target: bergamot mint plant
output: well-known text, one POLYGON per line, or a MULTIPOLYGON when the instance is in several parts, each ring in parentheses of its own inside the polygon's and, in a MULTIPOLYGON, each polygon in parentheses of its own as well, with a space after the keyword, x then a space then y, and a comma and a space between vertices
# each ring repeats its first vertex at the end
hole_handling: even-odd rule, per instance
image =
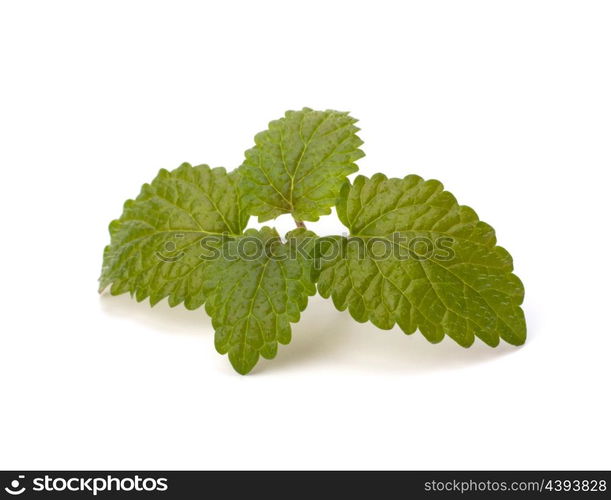
POLYGON ((497 346, 501 339, 516 346, 525 343, 526 326, 521 304, 525 293, 520 279, 514 275, 511 255, 497 244, 493 228, 481 221, 470 207, 460 205, 440 182, 410 175, 398 180, 378 173, 371 177, 357 176, 351 183, 346 177, 359 169, 354 162, 363 156, 356 120, 345 112, 304 110, 290 111, 255 137, 255 146, 246 151, 243 165, 231 172, 205 165, 193 166, 186 163, 171 171, 162 169, 152 182, 143 186, 138 197, 125 203, 121 217, 110 224, 111 243, 105 249, 99 291, 109 288, 113 296, 128 292, 139 301, 148 298, 152 306, 167 297, 170 307, 183 303, 188 310, 205 306, 215 329, 215 346, 241 375, 250 372, 261 356, 270 359, 276 356, 279 343, 288 344, 291 339, 291 323, 297 322, 309 299, 316 291, 360 322, 370 321, 383 330, 398 326, 408 335, 418 330, 432 343, 440 342, 446 334, 463 347, 469 347, 477 337, 490 346, 497 346), (318 236, 305 228, 305 223, 330 213, 333 206, 347 231, 344 235, 318 236), (250 215, 264 222, 284 214, 292 214, 297 227, 282 238, 274 228, 246 229, 250 215))

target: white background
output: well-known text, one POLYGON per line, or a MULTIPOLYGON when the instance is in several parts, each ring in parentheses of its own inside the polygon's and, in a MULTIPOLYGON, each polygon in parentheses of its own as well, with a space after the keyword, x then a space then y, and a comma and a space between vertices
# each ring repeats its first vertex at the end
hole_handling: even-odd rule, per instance
MULTIPOLYGON (((611 468, 610 354, 609 187, 611 160, 611 3, 600 1, 309 2, 3 2, 0 8, 0 204, 2 220, 0 290, 0 468, 407 468, 424 469, 611 468), (184 161, 236 168, 255 134, 286 110, 303 108, 350 110, 360 121, 366 157, 359 162, 361 173, 412 174, 441 179, 449 190, 496 228, 499 242, 513 254, 516 272, 525 282, 529 337, 525 346, 491 349, 478 342, 468 351, 448 340, 432 346, 421 337, 359 324, 321 298, 314 298, 293 331, 295 341, 243 378, 214 350, 211 323, 202 310, 192 312, 96 294, 108 222, 120 214, 123 201, 131 197, 163 167, 172 169, 184 161)), ((320 235, 342 230, 333 216, 312 226, 320 235)), ((284 217, 277 223, 284 231, 291 226, 284 217)))

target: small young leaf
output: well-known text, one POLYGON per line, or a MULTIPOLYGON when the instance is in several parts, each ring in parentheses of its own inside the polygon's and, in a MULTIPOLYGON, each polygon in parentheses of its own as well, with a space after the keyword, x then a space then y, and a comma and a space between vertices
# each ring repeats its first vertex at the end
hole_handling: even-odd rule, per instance
POLYGON ((245 152, 245 160, 240 169, 243 173, 242 185, 249 214, 258 215, 260 223, 286 213, 292 213, 297 221, 317 221, 320 215, 330 214, 330 207, 334 205, 341 186, 347 176, 358 169, 354 162, 365 155, 359 148, 362 142, 356 133, 359 129, 354 125, 357 121, 346 113, 329 110, 320 112, 305 108, 300 111, 287 111, 284 118, 270 122, 269 129, 255 136, 255 147, 245 152))
POLYGON ((352 185, 345 183, 337 207, 338 215, 351 234, 349 238, 337 237, 328 240, 336 253, 323 260, 317 287, 323 297, 331 296, 338 310, 348 310, 358 322, 370 321, 380 328, 391 329, 396 323, 407 335, 418 329, 430 342, 440 342, 445 333, 465 347, 472 345, 475 335, 491 346, 497 346, 500 338, 515 346, 524 343, 526 336, 526 325, 521 305, 524 292, 522 283, 512 272, 512 260, 507 251, 496 245, 494 230, 479 219, 471 208, 459 205, 453 195, 444 190, 441 183, 412 175, 399 179, 377 174, 370 179, 359 175, 352 185))
POLYGON ((241 234, 249 218, 242 209, 238 189, 237 173, 228 173, 222 168, 212 169, 206 165, 193 167, 186 163, 171 172, 163 169, 151 183, 143 185, 140 195, 136 199, 125 202, 122 216, 110 223, 111 244, 105 248, 102 272, 100 279, 100 291, 111 285, 112 295, 130 292, 139 302, 149 296, 152 306, 168 295, 171 307, 183 302, 188 309, 195 309, 205 302, 203 286, 203 270, 209 262, 201 257, 206 252, 202 245, 205 239, 216 238, 206 243, 212 248, 220 245, 220 236, 241 234))
POLYGON ((243 236, 229 241, 223 249, 224 257, 214 260, 205 271, 205 288, 209 298, 206 304, 206 310, 211 317, 215 331, 215 346, 219 353, 229 355, 229 359, 235 370, 241 374, 246 374, 254 367, 260 356, 269 359, 274 358, 277 352, 278 343, 289 344, 291 337, 290 322, 297 322, 307 303, 307 299, 317 291, 311 279, 309 256, 291 252, 300 239, 308 237, 313 241, 314 234, 303 229, 298 229, 286 234, 287 242, 283 243, 275 230, 265 226, 260 230, 248 229, 243 236))

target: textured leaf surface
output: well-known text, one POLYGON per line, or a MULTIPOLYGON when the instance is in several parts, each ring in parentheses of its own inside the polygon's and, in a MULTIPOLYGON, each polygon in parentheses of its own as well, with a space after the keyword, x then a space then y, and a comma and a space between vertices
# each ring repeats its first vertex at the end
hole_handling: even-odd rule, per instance
POLYGON ((316 290, 310 276, 310 259, 291 254, 289 242, 314 234, 300 228, 287 234, 288 243, 282 243, 275 229, 264 227, 260 231, 252 229, 245 232, 244 236, 225 244, 225 256, 241 256, 235 259, 225 258, 215 260, 206 270, 206 288, 210 298, 206 304, 206 310, 211 317, 215 331, 215 346, 220 354, 228 353, 231 364, 240 374, 246 374, 254 367, 260 356, 270 359, 276 356, 278 343, 288 344, 291 338, 290 322, 298 322, 302 310, 306 308, 308 296, 313 295, 316 290), (267 253, 261 250, 268 247, 267 253))
POLYGON ((472 345, 475 335, 491 346, 497 346, 500 338, 514 345, 522 344, 526 337, 525 319, 520 307, 524 292, 522 284, 514 274, 512 260, 507 251, 497 245, 494 230, 479 219, 471 208, 459 205, 453 195, 444 190, 441 183, 411 175, 401 179, 387 179, 383 174, 376 174, 370 179, 359 175, 352 185, 345 183, 336 209, 341 220, 350 231, 351 239, 337 237, 335 241, 344 247, 344 253, 324 262, 318 281, 318 289, 325 298, 331 296, 337 308, 343 310, 347 308, 355 319, 362 322, 369 320, 380 328, 389 329, 398 324, 405 333, 411 334, 417 329, 432 342, 440 342, 445 333, 463 346, 472 345), (376 242, 392 242, 393 254, 387 258, 380 250, 359 255, 359 246, 348 242, 376 242), (435 247, 434 253, 417 245, 409 246, 416 241, 431 241, 435 247), (451 241, 449 245, 437 248, 438 241, 451 241), (413 253, 405 252, 397 258, 397 251, 415 249, 413 253), (442 250, 449 246, 452 252, 442 250))
MULTIPOLYGON (((203 285, 203 271, 209 261, 201 258, 206 252, 202 245, 204 238, 217 240, 216 246, 221 245, 218 236, 240 234, 246 225, 247 217, 241 208, 236 172, 228 174, 223 168, 212 169, 206 165, 194 166, 185 163, 171 172, 163 169, 150 184, 144 184, 138 198, 125 202, 122 216, 110 224, 111 244, 105 248, 102 273, 100 279, 100 289, 110 286, 113 295, 129 292, 140 301, 150 296, 150 304, 154 304, 168 296, 171 306, 184 302, 187 308, 193 309, 202 305, 205 300, 203 285)), ((210 242, 208 246, 214 246, 215 242, 210 242)))
POLYGON ((330 214, 330 207, 334 206, 342 184, 347 176, 358 169, 354 162, 365 155, 358 147, 363 143, 356 134, 359 129, 354 125, 357 120, 343 112, 331 111, 316 111, 306 108, 300 111, 287 111, 284 118, 270 122, 268 130, 259 133, 255 138, 255 147, 245 152, 245 160, 240 169, 243 173, 242 184, 249 214, 259 216, 259 221, 265 221, 286 213, 291 213, 298 221, 317 221, 320 215, 330 214))

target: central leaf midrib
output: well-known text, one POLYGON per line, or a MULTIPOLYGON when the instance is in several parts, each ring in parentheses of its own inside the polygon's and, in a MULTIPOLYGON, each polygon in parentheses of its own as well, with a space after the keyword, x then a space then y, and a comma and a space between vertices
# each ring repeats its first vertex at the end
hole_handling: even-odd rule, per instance
MULTIPOLYGON (((250 305, 246 318, 248 327, 250 327, 250 321, 253 316, 253 312, 254 304, 263 280, 266 270, 268 263, 269 265, 270 260, 267 260, 263 265, 250 301, 250 305)), ((247 335, 246 331, 241 335, 239 349, 240 357, 243 361, 245 358, 245 349, 247 342, 247 335)), ((254 318, 258 321, 258 318, 254 318)))

